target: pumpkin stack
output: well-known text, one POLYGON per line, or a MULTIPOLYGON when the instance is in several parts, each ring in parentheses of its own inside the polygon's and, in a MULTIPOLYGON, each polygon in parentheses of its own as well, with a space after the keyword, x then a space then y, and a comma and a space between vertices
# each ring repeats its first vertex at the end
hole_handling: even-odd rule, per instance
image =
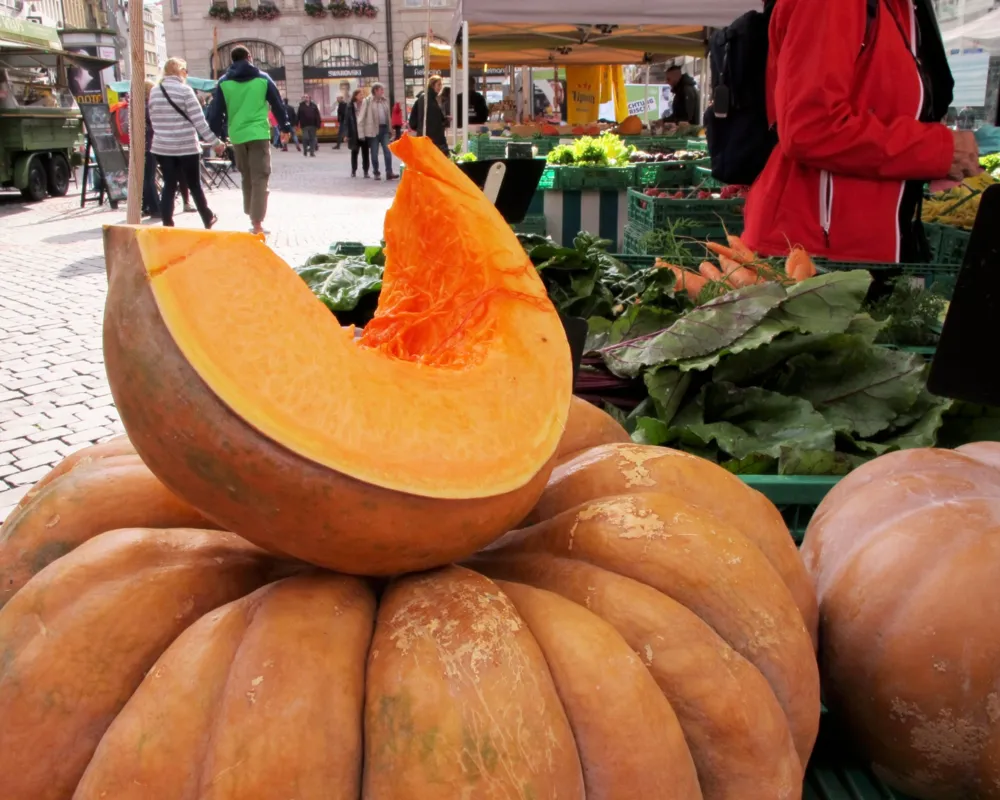
POLYGON ((105 236, 110 286, 104 325, 108 377, 129 436, 79 452, 40 483, 0 532, 0 796, 5 800, 240 800, 251 798, 410 800, 520 798, 792 799, 801 797, 803 768, 816 738, 819 715, 815 596, 779 514, 765 499, 713 464, 667 449, 634 445, 611 418, 570 396, 571 364, 562 326, 521 248, 495 209, 428 141, 407 137, 394 147, 408 168, 386 222, 387 266, 379 312, 356 343, 264 245, 248 235, 112 227, 105 236))

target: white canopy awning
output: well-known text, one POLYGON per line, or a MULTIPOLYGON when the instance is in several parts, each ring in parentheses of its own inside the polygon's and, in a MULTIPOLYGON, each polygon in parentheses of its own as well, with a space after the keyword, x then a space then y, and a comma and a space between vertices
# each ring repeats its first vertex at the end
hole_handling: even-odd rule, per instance
POLYGON ((746 11, 761 9, 761 0, 700 0, 696 2, 669 3, 662 0, 623 0, 611 4, 604 0, 568 0, 562 3, 540 3, 536 0, 459 0, 453 20, 452 41, 458 41, 461 22, 466 21, 474 26, 481 23, 538 25, 568 23, 587 26, 724 27, 746 11))
POLYGON ((1000 9, 996 9, 970 22, 942 31, 942 37, 945 42, 954 42, 964 38, 980 40, 1000 39, 1000 9))

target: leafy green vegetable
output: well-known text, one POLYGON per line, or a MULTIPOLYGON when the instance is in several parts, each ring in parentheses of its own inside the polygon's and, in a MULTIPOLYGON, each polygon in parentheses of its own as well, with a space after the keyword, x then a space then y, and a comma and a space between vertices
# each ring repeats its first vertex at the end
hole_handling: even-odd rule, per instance
POLYGON ((749 331, 785 298, 785 292, 778 284, 764 283, 739 289, 688 312, 666 330, 627 341, 603 350, 607 365, 614 374, 625 377, 636 377, 644 368, 707 355, 727 346, 749 331))
POLYGON ((313 292, 337 317, 341 324, 353 324, 361 326, 369 321, 375 310, 382 285, 383 269, 381 265, 369 263, 364 256, 327 256, 325 260, 317 261, 318 257, 314 256, 297 271, 313 292))
POLYGON ((878 338, 879 342, 904 346, 930 346, 936 344, 938 337, 939 321, 947 301, 939 295, 926 289, 904 276, 892 280, 892 292, 874 304, 870 310, 871 316, 885 324, 878 338))
POLYGON ((583 136, 575 140, 572 144, 560 145, 552 149, 546 157, 547 163, 555 165, 570 166, 576 165, 587 166, 628 166, 631 154, 636 150, 631 145, 627 145, 618 135, 607 132, 598 137, 583 136))
POLYGON ((706 445, 715 441, 720 449, 738 459, 756 455, 779 457, 783 448, 794 446, 808 450, 823 450, 832 452, 834 447, 834 431, 827 421, 805 400, 757 388, 742 388, 727 384, 712 383, 705 386, 694 407, 700 410, 701 421, 697 421, 697 416, 685 422, 681 434, 694 437, 706 445))
POLYGON ((796 330, 802 333, 838 333, 844 331, 861 308, 872 281, 871 273, 863 270, 854 270, 826 273, 793 285, 787 290, 787 298, 770 317, 784 324, 785 330, 796 330))
POLYGON ((801 449, 793 447, 782 447, 780 456, 778 460, 778 475, 844 475, 863 462, 863 458, 829 450, 819 450, 801 449))

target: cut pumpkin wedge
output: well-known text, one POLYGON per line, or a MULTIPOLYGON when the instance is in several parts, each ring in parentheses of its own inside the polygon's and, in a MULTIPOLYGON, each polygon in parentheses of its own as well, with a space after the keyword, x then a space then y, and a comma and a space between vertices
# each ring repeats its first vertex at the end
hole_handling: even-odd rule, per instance
POLYGON ((113 394, 136 450, 166 485, 212 518, 261 545, 344 571, 372 574, 444 564, 498 536, 535 502, 567 421, 573 370, 564 330, 529 259, 499 213, 471 181, 427 140, 407 136, 393 147, 408 167, 385 223, 386 269, 378 311, 359 339, 340 325, 297 275, 259 239, 250 234, 156 228, 109 227, 104 235, 110 285, 105 321, 106 360, 113 394), (408 535, 416 539, 421 556, 394 558, 387 552, 408 535), (413 503, 422 504, 437 524, 433 533, 421 531, 413 503), (395 532, 372 526, 377 519, 391 518, 395 532), (368 557, 351 548, 353 540, 367 541, 368 557), (365 528, 345 537, 344 523, 365 528))

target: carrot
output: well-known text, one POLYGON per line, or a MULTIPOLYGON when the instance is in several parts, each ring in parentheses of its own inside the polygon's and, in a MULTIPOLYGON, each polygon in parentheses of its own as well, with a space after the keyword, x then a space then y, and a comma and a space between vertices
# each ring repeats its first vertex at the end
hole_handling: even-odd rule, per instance
POLYGON ((722 282, 726 279, 723 274, 715 265, 708 261, 704 261, 699 266, 699 272, 702 277, 709 281, 722 282))
POLYGON ((729 284, 735 287, 743 287, 765 282, 756 272, 744 267, 740 267, 727 274, 729 284))
POLYGON ((812 277, 816 275, 817 271, 814 263, 804 248, 798 246, 792 249, 786 261, 786 273, 789 277, 798 282, 812 277))
POLYGON ((757 256, 738 236, 727 233, 728 246, 715 242, 706 242, 706 248, 715 255, 719 256, 723 256, 745 266, 753 263, 757 261, 757 256))
POLYGON ((660 258, 657 258, 654 263, 654 268, 664 268, 672 270, 676 269, 675 265, 673 265, 660 258))
POLYGON ((679 266, 667 264, 666 267, 672 271, 677 279, 674 288, 674 292, 686 291, 692 299, 696 298, 707 282, 704 278, 692 272, 685 270, 679 266))
POLYGON ((739 236, 727 233, 727 240, 731 249, 740 257, 733 259, 744 265, 752 263, 757 260, 757 255, 743 242, 739 236))

